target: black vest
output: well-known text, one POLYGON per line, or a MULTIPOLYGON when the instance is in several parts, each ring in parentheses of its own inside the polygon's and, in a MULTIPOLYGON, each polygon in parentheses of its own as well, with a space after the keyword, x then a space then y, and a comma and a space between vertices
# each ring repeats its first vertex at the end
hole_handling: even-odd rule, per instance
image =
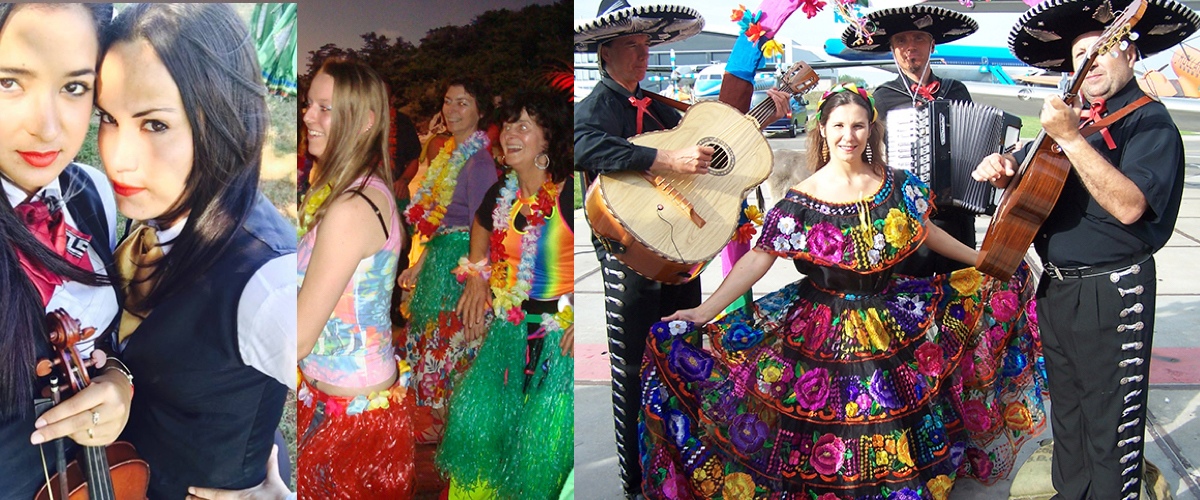
MULTIPOLYGON (((42 467, 42 460, 37 446, 31 445, 29 439, 34 430, 35 417, 32 413, 26 418, 0 424, 0 500, 29 500, 45 482, 42 467)), ((72 164, 67 167, 59 178, 62 193, 71 193, 72 197, 65 202, 74 220, 76 229, 85 234, 92 236, 91 246, 108 268, 108 273, 113 276, 112 253, 108 247, 109 235, 103 203, 91 177, 79 166, 72 164)), ((56 456, 53 444, 45 444, 46 465, 51 475, 56 471, 56 456)), ((47 357, 50 353, 48 344, 41 340, 37 345, 37 357, 47 357)), ((117 314, 110 325, 84 325, 106 328, 108 334, 114 333, 121 315, 117 314)), ((114 282, 113 287, 120 303, 121 296, 119 286, 114 282)), ((67 439, 69 455, 73 453, 75 446, 67 439)), ((106 339, 97 342, 97 347, 109 345, 106 339)))
POLYGON ((265 468, 288 388, 242 361, 238 347, 237 312, 242 291, 254 273, 270 260, 296 251, 296 232, 261 193, 249 216, 215 264, 184 290, 159 304, 127 341, 122 357, 134 374, 136 387, 130 419, 122 437, 132 443, 151 468, 149 499, 184 499, 187 486, 241 489, 257 485, 266 477, 265 468))

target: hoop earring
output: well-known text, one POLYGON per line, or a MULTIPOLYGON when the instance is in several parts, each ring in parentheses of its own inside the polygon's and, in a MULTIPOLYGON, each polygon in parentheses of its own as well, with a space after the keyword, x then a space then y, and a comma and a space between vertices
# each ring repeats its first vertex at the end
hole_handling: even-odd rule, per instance
POLYGON ((534 160, 534 165, 538 168, 542 170, 546 170, 550 164, 550 160, 548 155, 543 152, 536 156, 534 160))

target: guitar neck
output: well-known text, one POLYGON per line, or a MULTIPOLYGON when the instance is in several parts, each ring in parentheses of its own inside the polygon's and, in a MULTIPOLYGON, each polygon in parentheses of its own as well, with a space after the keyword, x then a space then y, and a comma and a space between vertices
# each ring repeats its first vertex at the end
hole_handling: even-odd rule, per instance
POLYGON ((106 449, 102 446, 98 447, 87 446, 83 448, 83 459, 81 464, 87 484, 89 500, 116 500, 110 472, 106 449))

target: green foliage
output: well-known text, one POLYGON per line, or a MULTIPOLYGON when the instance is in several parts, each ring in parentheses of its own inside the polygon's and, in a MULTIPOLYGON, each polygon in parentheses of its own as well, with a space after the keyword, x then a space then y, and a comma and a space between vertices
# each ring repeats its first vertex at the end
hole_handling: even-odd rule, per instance
POLYGON ((867 83, 865 79, 859 77, 855 77, 850 75, 842 75, 838 77, 838 84, 851 82, 856 84, 860 88, 867 88, 867 83))
POLYGON ((309 53, 306 74, 300 78, 300 90, 303 95, 312 76, 327 56, 349 56, 365 61, 383 77, 396 101, 398 109, 420 123, 440 110, 442 85, 449 78, 461 76, 478 76, 484 78, 493 91, 502 95, 535 83, 549 85, 544 75, 552 71, 567 71, 573 58, 571 47, 561 41, 570 39, 573 7, 564 0, 549 5, 531 5, 516 11, 505 9, 487 11, 466 26, 450 26, 432 29, 416 45, 403 39, 393 40, 375 33, 364 34, 362 48, 348 49, 329 44, 309 53))
POLYGON ((294 155, 297 150, 297 137, 298 115, 297 98, 293 96, 283 97, 272 95, 266 97, 270 118, 270 127, 268 133, 269 146, 273 148, 276 155, 294 155))

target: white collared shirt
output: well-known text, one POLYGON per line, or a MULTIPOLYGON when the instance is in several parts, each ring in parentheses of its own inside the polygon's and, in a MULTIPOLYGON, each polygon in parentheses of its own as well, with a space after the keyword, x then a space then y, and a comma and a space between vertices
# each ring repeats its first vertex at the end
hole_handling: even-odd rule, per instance
MULTIPOLYGON (((120 310, 115 291, 111 285, 92 286, 67 280, 61 285, 56 286, 46 307, 46 313, 61 308, 80 321, 83 327, 95 327, 99 333, 109 326, 120 310)), ((96 274, 107 275, 105 264, 94 249, 94 245, 107 245, 110 251, 115 247, 115 200, 111 186, 103 173, 87 165, 77 164, 88 174, 99 193, 105 212, 103 219, 108 226, 109 241, 101 241, 93 234, 86 253, 96 274)), ((57 178, 37 192, 34 196, 50 196, 63 198, 64 222, 79 230, 74 217, 65 203, 81 193, 62 193, 60 181, 57 178)), ((9 205, 14 207, 31 198, 25 191, 5 178, 0 177, 9 205)), ((77 347, 84 358, 90 358, 97 335, 78 343, 77 347)))
MULTIPOLYGON (((243 362, 289 387, 294 387, 296 377, 297 327, 297 278, 295 272, 297 264, 297 253, 292 253, 270 260, 255 272, 247 283, 239 300, 237 318, 239 352, 243 362)), ((179 237, 188 219, 184 217, 168 228, 157 231, 157 237, 165 254, 171 250, 173 240, 179 237)))

